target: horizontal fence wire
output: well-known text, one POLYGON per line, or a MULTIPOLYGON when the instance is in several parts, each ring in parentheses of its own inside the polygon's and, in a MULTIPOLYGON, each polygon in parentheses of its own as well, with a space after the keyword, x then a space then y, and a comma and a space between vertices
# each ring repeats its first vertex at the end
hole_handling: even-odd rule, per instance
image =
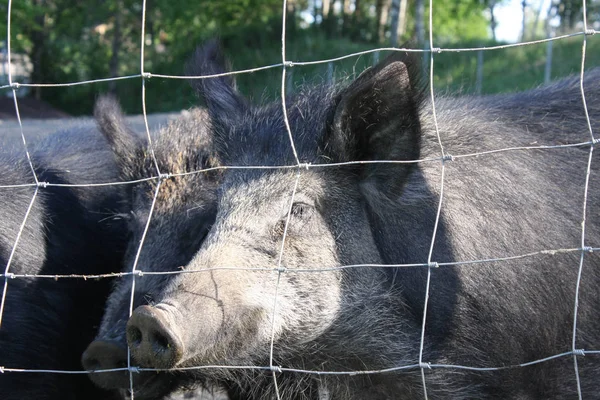
POLYGON ((138 74, 73 82, 65 83, 22 83, 16 82, 0 86, 0 90, 7 89, 17 89, 21 87, 67 87, 88 84, 101 83, 145 77, 143 78, 181 79, 185 80, 192 79, 205 79, 251 73, 284 67, 303 66, 325 64, 340 61, 351 58, 385 51, 394 52, 427 53, 468 52, 485 51, 489 51, 526 46, 549 42, 559 41, 567 38, 581 36, 593 36, 598 32, 593 29, 586 29, 588 30, 537 40, 493 46, 479 46, 464 48, 452 48, 446 47, 422 49, 410 48, 388 47, 379 47, 367 50, 352 53, 337 57, 312 61, 296 61, 286 60, 285 63, 277 63, 268 65, 216 74, 199 76, 195 75, 174 75, 153 73, 148 71, 138 74))
MULTIPOLYGON (((600 247, 587 247, 583 248, 570 248, 543 250, 519 255, 472 260, 448 262, 440 262, 400 264, 381 264, 373 263, 353 264, 322 268, 302 268, 286 269, 285 272, 290 274, 317 273, 330 272, 349 269, 364 268, 403 268, 432 267, 439 268, 455 266, 463 266, 510 261, 535 257, 543 255, 548 256, 553 256, 574 253, 578 254, 582 252, 592 253, 600 251, 600 247)), ((77 279, 88 280, 111 278, 117 278, 135 275, 139 277, 148 276, 194 274, 228 270, 243 271, 265 271, 278 272, 271 267, 250 267, 222 266, 220 267, 214 267, 194 269, 182 269, 174 271, 148 271, 138 270, 127 272, 118 272, 106 274, 70 274, 66 275, 56 274, 18 274, 12 273, 0 274, 0 277, 14 279, 25 278, 29 279, 33 278, 58 280, 59 279, 77 279)))
MULTIPOLYGON (((460 365, 427 363, 423 366, 418 363, 408 364, 395 367, 367 370, 341 370, 337 371, 301 369, 276 366, 236 365, 203 365, 188 367, 176 367, 167 369, 138 367, 105 369, 97 370, 93 373, 130 372, 134 373, 149 372, 192 371, 216 369, 237 370, 242 370, 246 369, 267 371, 300 373, 312 375, 335 375, 346 376, 369 375, 379 374, 409 370, 415 370, 423 368, 430 369, 440 368, 441 369, 447 369, 466 370, 484 372, 490 372, 514 369, 527 367, 546 362, 575 355, 578 356, 596 356, 600 355, 600 350, 593 350, 577 349, 574 351, 568 351, 526 362, 517 364, 497 366, 470 366, 460 365)), ((69 370, 37 369, 27 369, 0 367, 0 373, 51 373, 71 375, 84 374, 89 374, 89 371, 69 370)))
POLYGON ((478 157, 506 152, 523 151, 565 149, 572 148, 584 147, 597 144, 599 139, 594 139, 590 141, 553 145, 521 146, 487 150, 483 150, 479 152, 453 155, 447 154, 440 157, 431 157, 414 160, 368 160, 352 161, 333 163, 301 163, 298 165, 251 165, 245 166, 241 165, 219 166, 192 171, 179 173, 166 173, 139 179, 122 181, 97 183, 60 183, 44 182, 21 184, 0 185, 1 189, 42 186, 40 187, 103 187, 107 186, 136 184, 163 179, 193 175, 215 171, 236 170, 287 170, 300 168, 308 170, 313 169, 375 164, 415 164, 446 161, 453 161, 466 158, 478 157))

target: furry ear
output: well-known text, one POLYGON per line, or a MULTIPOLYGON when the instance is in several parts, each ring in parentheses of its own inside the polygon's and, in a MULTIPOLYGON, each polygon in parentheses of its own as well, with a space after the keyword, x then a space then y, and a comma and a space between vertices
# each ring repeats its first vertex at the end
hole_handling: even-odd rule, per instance
MULTIPOLYGON (((227 119, 239 117, 247 108, 246 100, 236 91, 235 82, 232 75, 225 75, 216 77, 196 79, 190 80, 192 86, 200 97, 205 100, 207 106, 212 120, 217 124, 221 124, 227 119)), ((197 48, 194 54, 186 66, 186 75, 193 76, 203 76, 224 74, 229 71, 219 45, 216 40, 212 40, 197 48)))
POLYGON ((140 156, 139 151, 143 145, 141 138, 134 132, 129 127, 124 118, 122 111, 118 102, 113 96, 105 95, 97 99, 94 109, 94 115, 98 128, 110 144, 120 169, 121 176, 125 179, 136 178, 131 176, 132 168, 135 163, 136 157, 140 156))
MULTIPOLYGON (((416 69, 395 53, 381 63, 365 71, 341 93, 334 115, 331 129, 329 133, 327 147, 344 161, 393 160, 415 160, 419 158, 421 131, 420 127, 419 110, 422 96, 417 87, 416 69)), ((363 168, 363 177, 366 183, 387 194, 391 197, 400 191, 413 164, 365 164, 363 168)))

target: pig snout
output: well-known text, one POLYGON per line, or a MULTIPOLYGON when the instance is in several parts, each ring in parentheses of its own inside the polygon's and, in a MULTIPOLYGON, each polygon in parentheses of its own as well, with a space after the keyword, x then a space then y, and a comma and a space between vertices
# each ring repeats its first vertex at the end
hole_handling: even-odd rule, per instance
POLYGON ((106 372, 101 372, 93 373, 96 371, 110 369, 127 368, 127 348, 117 341, 107 340, 95 340, 87 347, 82 356, 82 365, 86 370, 91 372, 90 379, 97 385, 106 389, 112 389, 128 386, 129 378, 128 374, 122 371, 106 372))
POLYGON ((126 334, 128 343, 133 357, 138 364, 144 367, 157 368, 172 368, 180 361, 183 355, 183 342, 176 328, 170 324, 165 311, 160 309, 144 305, 139 307, 134 311, 127 324, 126 334))

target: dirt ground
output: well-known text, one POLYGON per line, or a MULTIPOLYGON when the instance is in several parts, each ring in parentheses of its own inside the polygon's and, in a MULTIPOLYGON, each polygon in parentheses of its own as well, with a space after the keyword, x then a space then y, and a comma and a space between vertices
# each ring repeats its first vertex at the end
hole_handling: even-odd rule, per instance
MULTIPOLYGON (((70 116, 66 113, 54 108, 50 105, 42 101, 27 97, 23 98, 18 97, 18 102, 19 110, 22 118, 33 118, 42 119, 63 118, 70 116)), ((16 115, 13 96, 8 94, 8 96, 0 97, 0 120, 5 120, 16 119, 16 115)))
MULTIPOLYGON (((39 138, 60 130, 75 126, 93 126, 94 122, 93 117, 74 117, 54 108, 48 104, 31 98, 18 98, 19 113, 22 123, 23 132, 27 141, 32 143, 39 138)), ((0 146, 9 141, 20 138, 21 130, 16 115, 13 97, 0 97, 0 146)), ((177 112, 172 113, 160 113, 148 115, 148 124, 151 131, 155 130, 181 114, 177 112)), ((141 134, 145 134, 146 130, 142 115, 127 116, 130 127, 135 131, 141 134)))
MULTIPOLYGON (((92 126, 94 122, 92 117, 67 117, 65 118, 40 119, 22 118, 22 122, 23 132, 28 142, 37 140, 37 139, 53 132, 75 126, 92 126)), ((0 145, 9 141, 20 138, 21 132, 17 119, 0 119, 0 145)), ((169 120, 177 117, 180 113, 163 113, 148 115, 148 123, 151 131, 156 129, 160 126, 166 124, 169 120)), ((140 133, 145 133, 145 124, 141 115, 127 117, 128 122, 133 130, 140 133)))

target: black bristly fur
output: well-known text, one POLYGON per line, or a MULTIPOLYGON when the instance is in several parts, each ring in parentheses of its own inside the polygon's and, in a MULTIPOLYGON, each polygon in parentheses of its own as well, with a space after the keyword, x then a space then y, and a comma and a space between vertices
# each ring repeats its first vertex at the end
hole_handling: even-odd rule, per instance
MULTIPOLYGON (((69 275, 106 274, 119 271, 128 235, 123 221, 114 217, 123 211, 123 192, 120 186, 92 187, 68 187, 49 186, 40 188, 28 218, 8 272, 18 274, 69 275)), ((112 284, 109 279, 75 279, 19 278, 8 280, 7 295, 0 335, 0 364, 6 368, 41 369, 76 371, 81 370, 80 357, 87 344, 94 336, 100 322, 104 302, 112 284)), ((50 134, 44 139, 30 143, 30 151, 38 181, 56 184, 108 183, 120 180, 109 146, 97 130, 81 127, 50 134)), ((95 387, 84 374, 39 373, 0 373, 0 391, 4 400, 32 398, 46 400, 83 399, 116 399, 116 394, 95 387)), ((6 266, 20 226, 35 189, 31 187, 1 189, 0 202, 0 265, 6 266)), ((4 149, 0 155, 1 184, 6 185, 34 182, 20 140, 4 149)))

